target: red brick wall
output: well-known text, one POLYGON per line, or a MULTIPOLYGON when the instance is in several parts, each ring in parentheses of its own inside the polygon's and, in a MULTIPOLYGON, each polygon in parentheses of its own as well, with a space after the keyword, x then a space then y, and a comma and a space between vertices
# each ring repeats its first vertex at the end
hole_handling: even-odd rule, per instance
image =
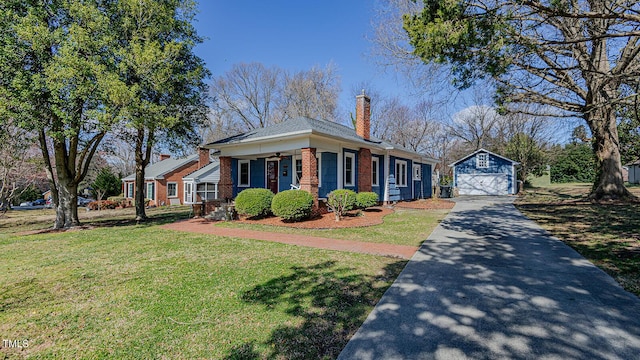
POLYGON ((175 170, 164 175, 164 179, 158 180, 156 183, 156 205, 170 205, 170 199, 167 193, 167 183, 174 182, 177 184, 177 197, 180 201, 181 204, 184 204, 184 185, 182 179, 185 176, 199 169, 199 165, 197 161, 193 161, 175 170))
POLYGON ((314 207, 317 208, 318 203, 319 191, 318 187, 319 183, 317 173, 317 167, 316 148, 301 148, 302 158, 302 177, 300 180, 300 188, 311 193, 314 198, 314 207))
POLYGON ((371 168, 372 158, 370 149, 361 148, 358 153, 358 183, 357 192, 372 192, 372 187, 371 168))
POLYGON ((229 199, 233 198, 233 187, 231 171, 232 169, 232 161, 231 157, 220 157, 220 178, 218 186, 219 196, 220 199, 229 199))

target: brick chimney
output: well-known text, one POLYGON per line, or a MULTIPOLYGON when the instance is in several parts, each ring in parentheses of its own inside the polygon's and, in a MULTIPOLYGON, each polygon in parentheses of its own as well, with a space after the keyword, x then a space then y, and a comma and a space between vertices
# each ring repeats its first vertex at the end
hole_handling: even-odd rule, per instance
POLYGON ((198 161, 198 169, 202 168, 210 163, 210 150, 205 148, 199 148, 198 151, 199 156, 198 161))
POLYGON ((357 135, 365 139, 370 140, 370 98, 364 94, 363 90, 363 94, 356 96, 356 131, 357 135))
POLYGON ((170 155, 168 154, 160 154, 159 159, 159 161, 162 161, 170 158, 170 155))

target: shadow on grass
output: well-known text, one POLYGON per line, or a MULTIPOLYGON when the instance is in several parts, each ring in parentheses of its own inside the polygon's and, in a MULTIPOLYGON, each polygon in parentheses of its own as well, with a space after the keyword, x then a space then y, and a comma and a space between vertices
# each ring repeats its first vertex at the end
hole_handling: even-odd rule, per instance
POLYGON ((95 219, 83 222, 87 225, 95 227, 111 227, 134 226, 136 225, 145 227, 152 226, 162 225, 175 222, 181 220, 185 220, 190 218, 191 214, 188 208, 176 211, 150 215, 145 221, 135 221, 135 215, 126 218, 108 219, 95 219))
POLYGON ((293 274, 275 278, 242 294, 242 300, 252 304, 261 304, 268 308, 285 306, 285 313, 304 319, 301 324, 282 324, 272 332, 264 347, 270 349, 268 354, 260 354, 255 342, 248 342, 236 347, 228 354, 227 359, 254 359, 263 358, 309 359, 336 358, 349 339, 357 330, 372 308, 406 265, 406 261, 399 261, 387 265, 381 274, 368 276, 354 274, 352 269, 336 266, 335 262, 328 261, 317 265, 298 267, 292 267, 293 274))

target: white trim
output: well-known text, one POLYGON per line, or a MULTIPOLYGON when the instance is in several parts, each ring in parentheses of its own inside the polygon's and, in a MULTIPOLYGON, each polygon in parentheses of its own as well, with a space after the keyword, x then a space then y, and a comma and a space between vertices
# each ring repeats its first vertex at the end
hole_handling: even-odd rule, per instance
POLYGON ((155 181, 150 181, 152 182, 146 182, 146 198, 156 201, 156 190, 155 181), (153 190, 151 196, 150 195, 149 186, 152 186, 153 190))
POLYGON ((238 187, 249 187, 250 185, 251 180, 250 169, 250 160, 238 160, 238 187), (242 183, 242 165, 243 165, 246 164, 247 166, 247 181, 246 183, 242 183))
POLYGON ((344 188, 343 183, 343 165, 344 149, 340 146, 339 150, 337 154, 337 189, 342 189, 344 188))
POLYGON ((375 156, 371 156, 371 170, 372 186, 377 187, 379 187, 379 183, 380 167, 379 165, 380 161, 379 157, 375 156), (374 167, 375 169, 375 176, 374 173, 374 167))
POLYGON ((355 186, 355 181, 356 175, 355 177, 356 167, 356 158, 354 153, 349 152, 345 152, 344 155, 344 168, 343 168, 345 180, 344 178, 344 186, 347 187, 351 187, 355 186), (351 171, 351 175, 349 179, 347 179, 347 158, 351 158, 351 169, 348 169, 351 171))
POLYGON ((318 187, 320 188, 322 183, 321 178, 322 169, 321 164, 321 158, 320 154, 322 153, 316 153, 317 171, 318 187))
POLYGON ((178 183, 176 182, 167 182, 167 197, 170 198, 177 198, 178 196, 178 183), (175 191, 173 195, 170 194, 170 185, 175 185, 175 191))
POLYGON ((397 188, 398 187, 407 187, 408 185, 407 176, 408 178, 407 169, 408 166, 407 161, 403 160, 396 159, 395 162, 395 170, 394 174, 397 188), (399 172, 404 176, 399 176, 399 172), (399 166, 400 164, 401 168, 399 170, 399 166))
POLYGON ((384 195, 384 199, 385 203, 390 201, 389 189, 390 167, 390 156, 388 151, 384 156, 384 176, 385 186, 384 195))

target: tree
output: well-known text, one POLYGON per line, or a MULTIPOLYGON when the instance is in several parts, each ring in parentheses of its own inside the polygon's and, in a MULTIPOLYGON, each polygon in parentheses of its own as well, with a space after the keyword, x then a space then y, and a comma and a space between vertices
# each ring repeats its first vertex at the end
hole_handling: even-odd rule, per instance
POLYGON ((120 55, 118 66, 118 86, 113 88, 110 99, 121 109, 120 114, 126 124, 119 135, 134 144, 136 183, 135 201, 136 207, 136 219, 140 221, 147 218, 145 208, 145 168, 150 162, 154 146, 161 140, 165 146, 176 149, 201 143, 197 133, 198 127, 204 124, 207 113, 207 89, 203 79, 209 76, 202 60, 193 53, 194 46, 202 41, 192 25, 195 7, 193 2, 186 0, 121 0, 114 5, 112 24, 118 35, 117 51, 120 55))
POLYGON ((277 120, 282 121, 300 116, 335 121, 338 98, 341 89, 338 75, 334 64, 329 64, 323 69, 315 67, 307 71, 300 71, 292 75, 284 72, 284 84, 276 112, 277 120))
POLYGON ((540 176, 546 164, 546 156, 536 140, 532 137, 524 133, 518 133, 510 139, 506 146, 505 152, 505 156, 519 163, 518 175, 522 181, 527 181, 528 176, 532 174, 540 176))
POLYGON ((596 165, 594 155, 590 145, 587 143, 570 143, 564 147, 551 163, 551 181, 556 183, 577 182, 593 182, 596 175, 596 165))
POLYGON ((55 229, 79 225, 77 210, 77 187, 85 176, 92 157, 115 118, 111 108, 105 105, 106 90, 112 86, 113 54, 109 51, 113 40, 109 17, 104 11, 105 2, 76 0, 29 2, 6 0, 0 6, 0 68, 2 72, 1 88, 3 121, 10 119, 37 136, 56 210, 55 229))
POLYGON ((113 173, 109 167, 104 167, 99 170, 95 180, 91 184, 94 194, 96 200, 102 200, 107 197, 112 196, 118 195, 121 191, 121 180, 113 173))
POLYGON ((626 111, 622 115, 618 127, 618 131, 620 144, 622 163, 627 164, 635 161, 640 160, 640 114, 636 113, 635 109, 625 109, 626 111))
POLYGON ((533 1, 496 1, 475 2, 464 0, 424 0, 422 11, 404 16, 404 25, 415 53, 427 63, 450 64, 454 83, 460 88, 466 88, 477 79, 491 77, 497 84, 499 102, 506 107, 514 103, 541 103, 547 115, 583 118, 593 135, 593 147, 597 162, 598 173, 590 196, 593 200, 631 197, 623 182, 616 124, 616 107, 634 100, 638 93, 625 96, 620 95, 640 76, 640 69, 638 32, 640 31, 640 3, 624 1, 583 0, 533 1))

